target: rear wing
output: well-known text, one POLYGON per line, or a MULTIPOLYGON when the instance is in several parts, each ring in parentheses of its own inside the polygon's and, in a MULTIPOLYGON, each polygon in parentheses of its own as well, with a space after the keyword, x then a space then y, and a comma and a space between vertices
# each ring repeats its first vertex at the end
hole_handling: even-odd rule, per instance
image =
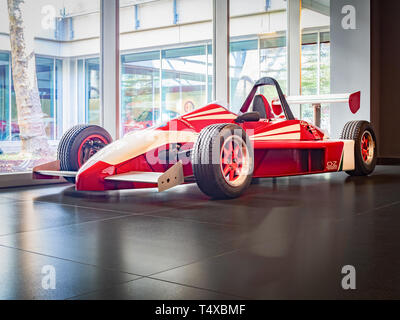
POLYGON ((361 91, 353 93, 337 94, 320 95, 310 96, 290 96, 285 98, 289 104, 311 104, 315 106, 320 106, 321 104, 340 103, 348 103, 350 109, 353 114, 357 113, 360 108, 361 96, 361 91))
POLYGON ((285 114, 287 120, 294 120, 295 118, 290 108, 289 104, 312 104, 315 110, 320 113, 321 104, 326 103, 348 103, 352 113, 357 113, 360 107, 361 92, 341 94, 336 94, 312 96, 297 96, 285 97, 278 82, 274 79, 270 77, 264 77, 257 81, 242 106, 240 110, 241 113, 247 113, 259 87, 266 86, 275 86, 279 98, 272 101, 272 106, 281 106, 280 112, 285 114))

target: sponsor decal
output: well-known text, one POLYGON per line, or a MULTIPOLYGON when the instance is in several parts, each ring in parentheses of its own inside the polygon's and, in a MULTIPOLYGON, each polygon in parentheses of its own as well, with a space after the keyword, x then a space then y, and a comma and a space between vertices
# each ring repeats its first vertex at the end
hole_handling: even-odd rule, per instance
POLYGON ((336 161, 328 161, 327 164, 327 170, 330 171, 336 170, 337 172, 338 168, 338 162, 336 161))

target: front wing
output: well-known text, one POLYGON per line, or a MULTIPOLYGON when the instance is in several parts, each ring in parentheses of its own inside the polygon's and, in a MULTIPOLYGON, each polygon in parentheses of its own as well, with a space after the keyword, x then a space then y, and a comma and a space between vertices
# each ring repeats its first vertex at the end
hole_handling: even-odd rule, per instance
MULTIPOLYGON (((164 173, 154 172, 141 172, 135 171, 122 174, 109 176, 104 179, 107 181, 123 182, 144 183, 153 185, 157 185, 159 192, 162 192, 184 183, 185 181, 182 162, 180 161, 164 173)), ((59 161, 54 162, 39 166, 33 169, 33 174, 35 179, 59 179, 60 177, 67 178, 76 178, 78 173, 79 172, 65 171, 61 171, 59 161)))

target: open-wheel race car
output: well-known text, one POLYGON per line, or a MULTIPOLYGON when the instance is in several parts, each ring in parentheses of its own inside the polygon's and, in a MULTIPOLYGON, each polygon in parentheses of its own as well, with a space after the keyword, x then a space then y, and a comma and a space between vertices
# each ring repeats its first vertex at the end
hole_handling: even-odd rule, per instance
POLYGON ((106 130, 98 126, 86 125, 79 125, 72 128, 63 136, 59 144, 57 161, 34 168, 34 177, 40 179, 63 177, 76 185, 76 190, 89 191, 96 191, 158 187, 160 192, 185 183, 196 183, 205 194, 213 198, 234 198, 240 196, 250 184, 253 178, 267 178, 344 171, 351 175, 358 176, 371 174, 375 168, 377 155, 376 137, 372 127, 368 121, 352 121, 345 125, 340 140, 332 140, 318 127, 305 121, 295 119, 289 106, 288 101, 294 104, 347 102, 352 112, 356 113, 360 107, 360 92, 351 94, 299 97, 285 97, 277 81, 267 77, 259 80, 254 86, 237 115, 218 103, 213 103, 172 120, 160 126, 126 134, 123 138, 113 142, 106 130), (264 86, 275 86, 279 98, 270 104, 260 90, 264 86))

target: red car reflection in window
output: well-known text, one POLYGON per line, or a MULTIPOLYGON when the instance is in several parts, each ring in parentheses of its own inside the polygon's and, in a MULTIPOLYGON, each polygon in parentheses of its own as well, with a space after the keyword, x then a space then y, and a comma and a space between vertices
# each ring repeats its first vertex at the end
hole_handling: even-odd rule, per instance
POLYGON ((123 125, 123 133, 125 134, 132 131, 144 129, 152 126, 157 123, 166 122, 175 118, 179 116, 177 112, 169 110, 165 110, 160 116, 160 110, 149 110, 145 111, 139 115, 136 120, 126 121, 123 125))

